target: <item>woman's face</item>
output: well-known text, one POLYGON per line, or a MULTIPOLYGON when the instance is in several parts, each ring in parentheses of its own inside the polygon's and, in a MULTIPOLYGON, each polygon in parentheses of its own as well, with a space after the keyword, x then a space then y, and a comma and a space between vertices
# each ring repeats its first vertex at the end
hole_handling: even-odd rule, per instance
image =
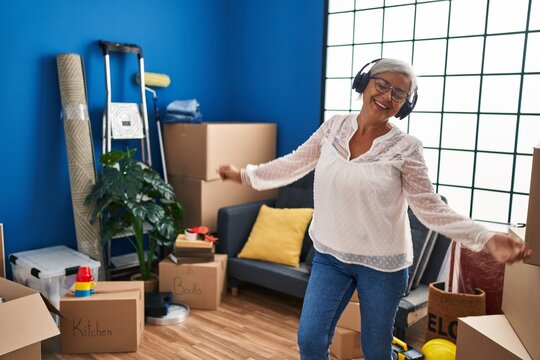
POLYGON ((407 98, 403 99, 404 94, 408 95, 408 91, 411 87, 411 83, 407 76, 401 73, 391 72, 384 72, 373 75, 363 93, 363 98, 364 102, 362 110, 367 112, 378 119, 387 119, 396 115, 403 105, 407 98))

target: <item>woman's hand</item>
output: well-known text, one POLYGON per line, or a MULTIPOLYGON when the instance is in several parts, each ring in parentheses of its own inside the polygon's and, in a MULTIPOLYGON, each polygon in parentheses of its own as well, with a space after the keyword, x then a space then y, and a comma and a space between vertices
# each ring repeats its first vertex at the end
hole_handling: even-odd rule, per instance
POLYGON ((241 180, 240 170, 236 167, 232 165, 228 164, 224 165, 220 165, 216 170, 222 180, 231 180, 239 183, 243 182, 241 180))
POLYGON ((527 246, 524 241, 516 239, 506 234, 495 234, 487 241, 486 246, 487 249, 497 262, 502 263, 512 263, 516 261, 528 258, 531 254, 531 250, 527 246))

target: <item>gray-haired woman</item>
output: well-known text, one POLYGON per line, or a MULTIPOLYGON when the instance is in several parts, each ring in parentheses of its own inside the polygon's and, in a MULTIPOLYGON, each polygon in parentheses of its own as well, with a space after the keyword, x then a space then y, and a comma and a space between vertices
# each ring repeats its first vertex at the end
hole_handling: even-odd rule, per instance
POLYGON ((302 310, 298 334, 301 360, 328 359, 330 345, 338 319, 356 289, 359 295, 361 313, 362 347, 366 360, 390 360, 393 325, 398 305, 406 287, 409 267, 414 259, 407 210, 408 205, 426 226, 476 251, 486 248, 498 262, 512 262, 531 255, 526 245, 505 235, 492 232, 470 219, 455 212, 434 192, 422 152, 422 144, 418 139, 401 131, 388 120, 392 117, 404 118, 414 109, 418 95, 416 77, 410 65, 398 59, 380 59, 372 61, 362 68, 354 79, 353 88, 362 95, 363 103, 360 114, 336 115, 327 121, 303 144, 290 154, 264 164, 248 166, 244 169, 238 169, 232 165, 222 165, 217 170, 222 178, 248 184, 259 190, 280 187, 295 181, 315 168, 314 195, 314 214, 309 230, 316 251, 302 310))

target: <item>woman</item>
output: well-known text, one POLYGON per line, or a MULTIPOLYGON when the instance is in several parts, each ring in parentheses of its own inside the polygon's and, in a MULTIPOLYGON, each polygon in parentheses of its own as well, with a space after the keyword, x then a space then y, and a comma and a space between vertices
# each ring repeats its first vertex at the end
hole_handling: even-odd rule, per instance
POLYGON ((364 66, 354 80, 353 88, 363 96, 363 104, 359 114, 337 115, 327 121, 302 145, 290 154, 261 165, 250 165, 240 170, 232 165, 222 165, 218 169, 221 178, 247 184, 258 190, 280 187, 297 180, 315 168, 314 193, 314 215, 309 230, 316 252, 304 301, 298 332, 298 342, 302 360, 329 359, 329 348, 337 321, 351 297, 354 290, 358 290, 361 311, 362 347, 366 360, 390 360, 394 317, 407 283, 408 269, 414 259, 407 210, 408 205, 426 226, 451 238, 476 251, 486 248, 498 262, 512 262, 530 255, 530 251, 524 244, 505 235, 491 232, 472 220, 451 210, 434 191, 422 153, 422 145, 419 140, 401 131, 388 120, 393 116, 404 118, 413 110, 417 97, 417 81, 411 66, 397 59, 378 59, 364 66), (364 74, 363 69, 372 64, 370 71, 364 74))

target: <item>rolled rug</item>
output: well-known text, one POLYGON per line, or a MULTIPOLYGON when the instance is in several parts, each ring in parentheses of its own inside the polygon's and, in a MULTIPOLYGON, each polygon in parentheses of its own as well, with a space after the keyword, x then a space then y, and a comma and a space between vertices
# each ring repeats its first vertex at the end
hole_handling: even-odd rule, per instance
POLYGON ((59 54, 57 58, 57 65, 62 107, 62 115, 64 122, 70 183, 78 250, 83 253, 101 262, 98 279, 106 280, 105 263, 100 238, 100 228, 98 223, 92 225, 89 221, 92 210, 91 206, 85 204, 86 197, 91 191, 96 182, 96 176, 93 141, 87 106, 87 97, 84 70, 82 59, 79 54, 59 54))

